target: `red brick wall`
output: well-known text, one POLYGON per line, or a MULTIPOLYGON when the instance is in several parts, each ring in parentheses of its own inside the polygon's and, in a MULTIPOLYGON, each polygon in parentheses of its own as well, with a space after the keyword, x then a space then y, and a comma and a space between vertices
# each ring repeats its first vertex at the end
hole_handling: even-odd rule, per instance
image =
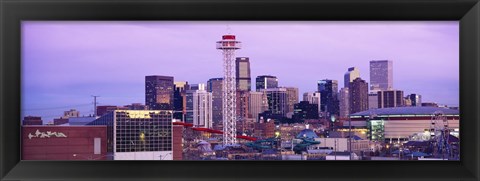
POLYGON ((107 131, 106 126, 22 126, 22 160, 107 160, 107 131), (48 138, 32 137, 30 140, 29 134, 35 135, 37 130, 46 133, 47 131, 61 133, 65 134, 68 137, 57 137, 52 135, 48 138), (101 138, 101 154, 94 154, 94 138, 101 138), (75 154, 78 156, 73 156, 75 154))
POLYGON ((182 125, 174 125, 173 128, 172 143, 173 141, 173 160, 182 160, 183 158, 182 154, 183 154, 182 140, 183 138, 183 129, 184 129, 182 125))

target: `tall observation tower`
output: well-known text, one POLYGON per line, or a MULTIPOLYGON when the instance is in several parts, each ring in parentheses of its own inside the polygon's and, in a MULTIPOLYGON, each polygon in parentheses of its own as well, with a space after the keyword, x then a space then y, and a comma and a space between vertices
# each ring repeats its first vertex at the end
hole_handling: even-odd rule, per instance
POLYGON ((236 95, 235 62, 235 51, 241 48, 241 42, 236 40, 234 35, 223 35, 221 41, 216 41, 216 49, 222 50, 223 58, 224 75, 223 90, 223 98, 222 96, 223 104, 223 146, 229 146, 236 144, 236 95))

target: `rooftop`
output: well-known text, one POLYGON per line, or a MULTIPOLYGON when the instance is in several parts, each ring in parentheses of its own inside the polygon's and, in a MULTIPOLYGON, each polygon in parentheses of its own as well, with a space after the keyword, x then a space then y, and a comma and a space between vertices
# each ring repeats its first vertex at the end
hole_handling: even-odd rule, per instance
POLYGON ((376 116, 383 115, 426 115, 430 116, 434 114, 434 113, 438 111, 441 112, 446 115, 459 115, 459 110, 452 109, 440 107, 393 107, 391 108, 386 108, 372 109, 365 111, 355 113, 350 115, 350 117, 368 116, 373 115, 378 115, 376 116))

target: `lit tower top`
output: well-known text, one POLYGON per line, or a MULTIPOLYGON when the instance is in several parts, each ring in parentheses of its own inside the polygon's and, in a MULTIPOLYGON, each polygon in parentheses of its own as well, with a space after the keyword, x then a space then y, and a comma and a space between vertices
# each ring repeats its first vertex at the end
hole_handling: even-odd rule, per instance
POLYGON ((223 103, 223 146, 231 146, 236 144, 236 94, 235 59, 235 50, 240 49, 241 47, 241 42, 236 40, 234 35, 223 35, 221 41, 216 41, 216 49, 222 50, 223 58, 224 77, 222 101, 223 103))

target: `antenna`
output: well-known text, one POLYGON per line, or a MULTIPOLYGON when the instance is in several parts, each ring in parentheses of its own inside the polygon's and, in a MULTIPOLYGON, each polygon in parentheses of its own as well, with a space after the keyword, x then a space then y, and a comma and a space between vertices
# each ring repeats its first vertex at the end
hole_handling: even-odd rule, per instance
POLYGON ((97 100, 96 102, 97 97, 101 97, 100 96, 92 95, 93 99, 94 97, 94 103, 93 101, 94 105, 94 117, 98 116, 97 115, 97 100))

